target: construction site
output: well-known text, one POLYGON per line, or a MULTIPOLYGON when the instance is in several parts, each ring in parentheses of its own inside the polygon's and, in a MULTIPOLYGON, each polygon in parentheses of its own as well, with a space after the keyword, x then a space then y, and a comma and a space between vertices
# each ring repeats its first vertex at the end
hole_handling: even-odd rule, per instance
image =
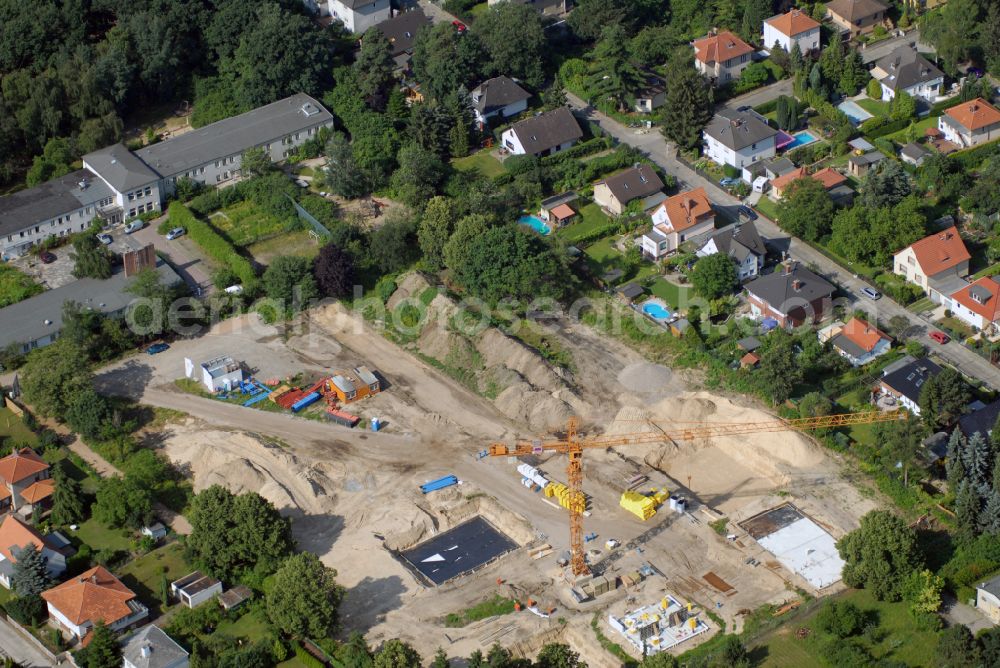
MULTIPOLYGON (((656 651, 683 652, 720 630, 740 631, 744 614, 762 605, 791 602, 799 589, 819 597, 841 588, 834 544, 877 504, 842 475, 842 462, 803 433, 817 424, 784 422, 747 400, 698 391, 698 379, 646 361, 638 353, 570 319, 556 318, 534 325, 573 359, 571 367, 556 367, 527 344, 492 327, 465 337, 429 319, 420 335, 406 346, 389 341, 375 324, 338 304, 317 308, 283 329, 263 324, 253 315, 223 322, 207 334, 150 359, 124 361, 102 374, 109 387, 127 387, 140 402, 184 412, 152 437, 170 459, 192 475, 196 491, 217 483, 236 491, 257 490, 291 518, 298 546, 321 556, 348 591, 341 613, 345 631, 362 630, 373 644, 398 636, 429 656, 438 646, 457 657, 498 642, 525 656, 557 638, 573 644, 590 666, 618 666, 621 662, 602 648, 592 625, 636 657, 656 651), (294 388, 260 383, 276 401, 292 392, 288 411, 264 411, 180 392, 175 383, 183 359, 211 360, 237 350, 255 379, 281 379, 302 373, 317 380, 294 388), (311 404, 380 419, 381 430, 348 429, 336 420, 302 420, 290 408, 314 394, 311 404), (447 617, 496 596, 517 600, 517 611, 456 627, 445 624, 447 617), (504 381, 497 391, 481 392, 441 368, 469 362, 470 378, 504 381), (389 381, 363 400, 349 401, 346 388, 367 384, 362 369, 389 381)), ((430 303, 432 313, 450 313, 454 305, 440 294, 430 303)), ((404 297, 429 287, 413 279, 399 283, 404 297)))

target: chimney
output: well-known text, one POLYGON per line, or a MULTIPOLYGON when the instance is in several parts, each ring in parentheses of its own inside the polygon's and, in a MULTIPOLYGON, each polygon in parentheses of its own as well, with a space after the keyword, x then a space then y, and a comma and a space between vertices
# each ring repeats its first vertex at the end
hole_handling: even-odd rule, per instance
POLYGON ((152 648, 148 642, 144 642, 140 648, 140 653, 141 657, 145 658, 149 658, 152 652, 152 648))
POLYGON ((803 282, 799 279, 794 279, 792 282, 792 286, 793 290, 797 292, 801 290, 803 286, 803 282))

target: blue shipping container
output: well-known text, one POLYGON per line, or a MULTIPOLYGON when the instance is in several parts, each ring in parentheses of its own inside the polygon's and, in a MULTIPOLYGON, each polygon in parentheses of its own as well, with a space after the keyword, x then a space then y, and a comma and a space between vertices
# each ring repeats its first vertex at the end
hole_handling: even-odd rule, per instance
POLYGON ((293 412, 297 412, 313 403, 319 399, 321 395, 317 392, 313 392, 299 400, 290 407, 293 412))
POLYGON ((425 494, 457 484, 458 480, 456 476, 452 475, 448 475, 433 481, 431 481, 420 486, 421 491, 425 494))

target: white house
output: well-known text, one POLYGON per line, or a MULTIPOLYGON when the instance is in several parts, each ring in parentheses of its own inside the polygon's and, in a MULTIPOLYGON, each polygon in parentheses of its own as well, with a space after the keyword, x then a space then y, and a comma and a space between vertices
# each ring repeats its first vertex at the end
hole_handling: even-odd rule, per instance
POLYGON ((329 0, 328 6, 329 14, 342 22, 346 29, 352 33, 361 34, 377 24, 390 18, 391 14, 390 0, 329 0))
POLYGON ((644 256, 655 261, 677 250, 680 245, 690 239, 707 233, 714 229, 715 219, 714 211, 703 188, 699 188, 678 194, 666 199, 652 214, 652 229, 640 237, 640 247, 644 256))
POLYGON ((7 589, 11 588, 11 578, 18 555, 22 550, 30 545, 34 545, 40 552, 46 563, 49 576, 54 579, 60 577, 66 570, 65 556, 53 549, 42 535, 11 513, 5 517, 0 525, 0 584, 7 589))
POLYGON ((976 608, 980 610, 987 618, 995 624, 1000 624, 1000 575, 983 582, 976 586, 976 608))
POLYGON ((893 273, 904 277, 906 281, 915 284, 925 291, 930 299, 937 303, 942 303, 967 284, 962 278, 968 274, 971 256, 955 227, 950 227, 925 237, 898 252, 893 256, 893 273))
POLYGON ((963 102, 948 109, 939 117, 938 128, 945 139, 957 145, 961 148, 968 148, 1000 138, 1000 110, 998 110, 981 97, 967 102, 963 102))
POLYGON ((189 654, 167 634, 161 629, 153 624, 148 624, 137 631, 122 641, 122 648, 123 668, 186 668, 189 664, 189 654))
POLYGON ((530 155, 542 157, 560 152, 573 146, 584 134, 570 110, 566 106, 555 109, 515 123, 502 133, 501 140, 503 148, 513 155, 530 155))
POLYGON ((915 416, 920 417, 919 399, 922 387, 927 380, 941 372, 941 368, 936 364, 927 358, 915 359, 910 356, 899 362, 886 367, 883 371, 883 375, 880 381, 880 390, 881 394, 892 397, 897 400, 902 407, 907 409, 915 416))
POLYGON ((790 53, 796 44, 804 55, 820 48, 820 23, 814 20, 807 14, 798 9, 793 9, 787 13, 774 16, 766 20, 763 25, 763 44, 765 48, 770 49, 776 45, 790 53))
POLYGON ((766 247, 755 226, 752 222, 736 225, 719 230, 712 235, 708 240, 696 253, 700 258, 718 253, 723 253, 729 256, 737 267, 738 279, 742 282, 756 277, 763 267, 766 254, 766 247))
POLYGON ((204 575, 199 570, 171 583, 170 588, 173 595, 181 601, 186 607, 193 608, 221 594, 223 590, 223 586, 220 580, 204 575))
POLYGON ((471 91, 470 95, 476 122, 481 126, 486 124, 490 119, 497 118, 501 119, 518 115, 527 110, 530 94, 518 85, 516 81, 506 76, 502 75, 485 81, 471 91))
POLYGON ((741 170, 744 166, 775 156, 776 151, 775 142, 777 131, 769 126, 765 120, 751 110, 744 112, 725 109, 716 114, 703 132, 705 156, 721 165, 727 165, 741 170))
POLYGON ((238 386, 243 380, 242 366, 229 356, 220 356, 197 365, 191 360, 185 357, 185 374, 186 378, 200 382, 209 392, 228 391, 238 386))
POLYGON ((831 338, 831 344, 835 351, 850 362, 855 367, 863 365, 888 352, 891 347, 891 338, 864 320, 855 317, 842 327, 839 333, 831 338))
POLYGON ((695 54, 695 65, 700 72, 718 84, 724 84, 739 78, 743 70, 751 64, 751 55, 755 49, 731 32, 724 31, 716 34, 711 34, 692 43, 695 54))
POLYGON ((83 639, 97 622, 103 622, 112 631, 121 631, 148 617, 148 610, 120 580, 102 566, 97 566, 40 594, 47 604, 50 621, 74 641, 83 639))
POLYGON ((912 96, 932 102, 941 94, 944 81, 944 73, 918 53, 915 48, 908 45, 901 45, 888 55, 878 60, 871 71, 872 77, 880 82, 883 100, 892 100, 900 90, 912 96))
POLYGON ((989 336, 995 335, 1000 329, 1000 275, 989 277, 985 277, 965 286, 951 295, 947 303, 955 316, 977 330, 985 332, 989 336))

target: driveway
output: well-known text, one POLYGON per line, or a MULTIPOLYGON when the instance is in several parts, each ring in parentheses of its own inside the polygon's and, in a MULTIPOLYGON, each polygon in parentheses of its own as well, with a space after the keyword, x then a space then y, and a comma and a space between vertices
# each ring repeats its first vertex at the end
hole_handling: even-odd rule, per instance
POLYGON ((745 106, 756 107, 764 103, 775 99, 781 95, 791 96, 793 93, 793 79, 784 79, 782 80, 755 90, 738 97, 732 98, 724 103, 724 108, 735 109, 745 106))
POLYGON ((4 618, 0 616, 0 658, 9 657, 16 663, 26 668, 47 667, 55 666, 53 661, 47 656, 31 641, 22 636, 20 632, 4 618))
MULTIPOLYGON (((861 288, 870 284, 804 242, 793 237, 789 243, 789 257, 814 267, 830 281, 840 286, 854 308, 864 310, 872 322, 881 322, 883 328, 893 316, 901 316, 909 320, 915 338, 944 360, 969 377, 975 378, 996 389, 1000 389, 1000 370, 960 344, 953 341, 943 346, 930 339, 927 334, 933 327, 930 322, 886 297, 876 301, 861 297, 861 288)), ((642 151, 668 173, 675 176, 680 190, 703 187, 714 207, 730 220, 739 219, 736 210, 741 201, 676 159, 676 146, 669 142, 657 131, 634 130, 626 127, 596 110, 585 102, 567 91, 567 99, 570 106, 591 121, 596 123, 620 142, 629 144, 642 151)), ((772 241, 789 237, 773 222, 761 214, 755 223, 761 235, 772 241)))
POLYGON ((993 627, 992 623, 974 607, 964 603, 959 602, 954 599, 946 596, 943 601, 942 612, 949 625, 952 626, 959 624, 967 626, 973 635, 977 634, 980 630, 993 627))
POLYGON ((125 241, 133 250, 152 243, 157 251, 163 253, 196 295, 209 295, 214 289, 211 279, 211 269, 207 265, 200 252, 196 248, 193 241, 186 236, 170 241, 155 231, 162 218, 153 221, 141 230, 125 237, 125 241))
POLYGON ((920 41, 919 30, 915 29, 905 34, 903 37, 895 37, 878 42, 870 46, 863 45, 860 51, 863 61, 867 64, 871 63, 889 54, 894 50, 901 45, 914 45, 921 53, 932 53, 936 52, 934 47, 920 41))

